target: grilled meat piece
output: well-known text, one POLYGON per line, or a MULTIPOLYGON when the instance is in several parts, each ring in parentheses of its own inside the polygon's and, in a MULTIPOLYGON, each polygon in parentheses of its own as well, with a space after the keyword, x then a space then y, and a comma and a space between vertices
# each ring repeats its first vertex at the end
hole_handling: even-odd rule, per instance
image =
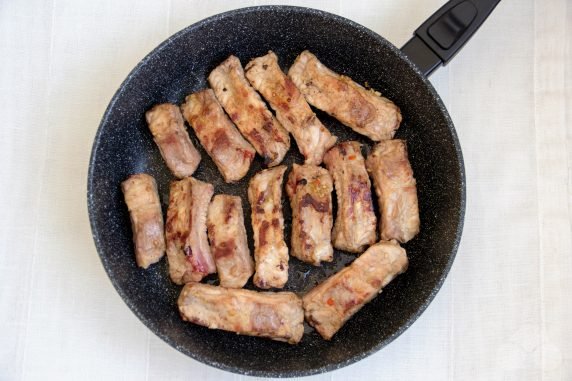
POLYGON ((216 267, 208 244, 206 223, 208 206, 215 190, 212 185, 192 178, 185 179, 171 183, 170 190, 170 195, 166 226, 167 253, 170 277, 177 284, 182 284, 192 281, 199 281, 208 274, 216 273, 216 267))
POLYGON ((375 91, 365 89, 350 78, 336 73, 325 66, 310 51, 304 51, 297 58, 287 73, 310 104, 324 111, 355 131, 376 141, 391 139, 400 125, 402 118, 399 108, 392 102, 375 91))
POLYGON ((160 201, 155 180, 151 176, 142 173, 130 176, 128 179, 122 182, 121 186, 129 212, 132 227, 135 250, 135 254, 137 265, 143 268, 147 268, 152 264, 158 262, 163 256, 165 252, 165 242, 163 226, 163 215, 161 209, 160 201))
POLYGON ((243 135, 263 158, 266 164, 271 167, 280 164, 290 146, 290 142, 288 133, 272 114, 258 94, 249 84, 244 75, 244 71, 238 58, 234 56, 230 56, 210 73, 208 80, 219 102, 243 135))
POLYGON ((235 182, 244 177, 248 171, 256 152, 252 147, 242 136, 227 116, 215 97, 214 93, 210 88, 187 96, 185 102, 181 107, 184 116, 195 132, 199 140, 223 176, 226 182, 235 182))
POLYGON ((240 289, 231 289, 199 283, 187 283, 183 289, 178 299, 178 305, 181 316, 184 320, 213 329, 220 329, 246 335, 264 337, 279 341, 295 344, 301 340, 304 330, 303 323, 304 315, 301 299, 292 292, 262 292, 240 289))
POLYGON ((176 177, 181 178, 191 176, 197 168, 201 160, 201 156, 191 141, 185 128, 184 123, 179 107, 172 104, 166 103, 154 106, 152 109, 146 112, 146 120, 154 140, 158 146, 162 156, 168 167, 176 177))
POLYGON ((248 246, 246 230, 244 224, 244 218, 241 200, 239 196, 221 195, 215 195, 209 207, 207 218, 207 227, 211 250, 216 264, 221 286, 231 288, 242 288, 254 272, 254 264, 248 246))
POLYGON ((322 161, 324 153, 334 145, 337 139, 324 127, 290 78, 286 76, 279 66, 277 55, 270 51, 268 54, 251 60, 246 67, 246 76, 254 88, 260 92, 276 113, 276 117, 286 130, 292 134, 300 151, 305 158, 305 163, 319 165, 322 161))
POLYGON ((293 215, 292 220, 291 255, 303 261, 319 266, 321 261, 329 262, 333 260, 333 250, 331 242, 331 233, 333 222, 331 193, 333 189, 333 181, 328 171, 324 168, 312 165, 300 165, 294 164, 293 168, 289 175, 286 190, 290 200, 293 215))
POLYGON ((387 140, 377 144, 367 158, 366 165, 368 171, 373 179, 375 190, 378 197, 379 208, 381 212, 380 228, 381 238, 386 240, 395 239, 403 243, 409 241, 419 232, 420 222, 416 184, 411 166, 408 159, 407 146, 405 140, 387 140))
POLYGON ((338 144, 328 151, 324 157, 324 162, 334 180, 337 197, 337 214, 333 231, 333 244, 335 248, 346 251, 358 253, 363 251, 366 247, 376 242, 376 217, 374 212, 371 191, 371 184, 365 166, 359 143, 354 141, 347 141, 338 144))
POLYGON ((282 210, 282 184, 286 166, 281 166, 261 171, 250 180, 248 191, 248 196, 251 207, 251 217, 254 234, 255 254, 255 267, 254 284, 260 288, 283 288, 288 278, 288 248, 284 240, 284 220, 282 210))
POLYGON ((399 274, 403 273, 407 269, 408 261, 405 250, 395 241, 382 241, 372 246, 351 264, 329 278, 314 288, 303 297, 303 305, 306 319, 320 334, 324 339, 329 340, 345 323, 349 319, 367 303, 380 293, 382 289, 399 274))

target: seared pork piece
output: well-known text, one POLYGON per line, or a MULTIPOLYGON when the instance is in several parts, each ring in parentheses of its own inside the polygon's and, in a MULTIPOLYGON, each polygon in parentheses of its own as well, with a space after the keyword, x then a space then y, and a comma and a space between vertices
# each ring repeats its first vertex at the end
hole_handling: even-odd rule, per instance
POLYGON ((251 218, 254 235, 255 253, 255 268, 254 283, 257 287, 265 289, 272 288, 282 288, 288 280, 288 248, 284 240, 284 220, 282 210, 282 184, 286 166, 280 166, 275 168, 263 170, 256 174, 250 181, 248 191, 248 196, 251 207, 251 218))
POLYGON ((333 231, 333 244, 335 248, 346 251, 360 253, 368 246, 376 242, 376 217, 374 212, 371 191, 371 184, 365 166, 359 143, 354 141, 347 141, 338 144, 328 151, 324 157, 324 162, 334 180, 337 197, 337 214, 333 231))
POLYGON ((276 113, 276 117, 286 130, 292 134, 300 151, 305 158, 305 163, 319 165, 322 161, 324 153, 335 144, 337 138, 330 133, 321 123, 291 79, 286 76, 279 66, 277 55, 270 51, 267 55, 253 59, 246 65, 246 76, 254 88, 260 92, 276 113))
POLYGON ((420 223, 416 185, 411 166, 408 159, 407 146, 405 140, 389 140, 378 143, 367 158, 366 164, 368 172, 372 176, 381 214, 380 228, 381 238, 386 240, 395 239, 403 243, 413 238, 419 232, 420 223))
POLYGON ((195 132, 201 143, 223 176, 226 182, 235 182, 245 176, 255 155, 255 151, 252 147, 242 136, 227 116, 215 97, 214 92, 209 88, 187 96, 185 102, 181 107, 184 116, 195 132))
POLYGON ((276 166, 281 162, 290 146, 289 134, 268 109, 258 94, 249 84, 244 75, 244 71, 238 58, 231 56, 210 73, 208 79, 210 85, 213 89, 218 100, 242 134, 262 157, 268 166, 276 166))
POLYGON ((254 272, 254 264, 248 247, 246 230, 244 224, 244 216, 240 197, 227 195, 216 195, 213 199, 208 209, 207 224, 208 234, 211 250, 216 264, 221 286, 231 288, 242 288, 254 272))
POLYGON ((181 316, 184 320, 213 329, 220 329, 246 335, 264 337, 293 344, 298 343, 302 338, 304 329, 303 324, 304 315, 301 299, 292 292, 259 292, 241 289, 231 289, 198 283, 187 283, 183 289, 178 299, 178 305, 181 316))
POLYGON ((212 185, 192 178, 187 178, 171 183, 169 205, 167 213, 166 231, 167 253, 170 277, 175 284, 182 284, 192 281, 198 282, 208 274, 216 272, 216 267, 208 244, 206 222, 208 208, 214 189, 212 185))
POLYGON ((331 243, 331 233, 333 222, 331 193, 333 189, 332 178, 326 169, 312 165, 300 165, 294 164, 286 185, 286 190, 290 200, 293 215, 292 220, 291 254, 303 261, 319 266, 321 261, 333 261, 333 249, 331 243))
POLYGON ((132 228, 136 262, 138 266, 146 269, 152 264, 157 262, 163 257, 165 250, 165 240, 163 231, 163 217, 156 183, 153 177, 143 173, 132 175, 126 180, 122 182, 121 186, 130 216, 132 228))
POLYGON ((375 141, 391 139, 400 125, 402 118, 399 108, 392 102, 375 91, 365 89, 350 78, 336 73, 325 66, 310 51, 304 51, 297 58, 287 73, 310 104, 326 112, 357 132, 375 141))
POLYGON ((306 319, 320 334, 324 339, 329 340, 345 323, 349 319, 367 303, 380 293, 382 289, 399 274, 403 273, 407 269, 408 261, 405 250, 394 241, 382 241, 372 246, 350 265, 327 279, 313 289, 303 297, 303 303, 306 319))
POLYGON ((146 112, 146 120, 155 142, 158 146, 162 156, 171 172, 178 178, 182 178, 190 176, 194 173, 200 163, 201 157, 191 141, 185 128, 184 123, 179 107, 172 104, 166 103, 154 106, 152 109, 146 112))

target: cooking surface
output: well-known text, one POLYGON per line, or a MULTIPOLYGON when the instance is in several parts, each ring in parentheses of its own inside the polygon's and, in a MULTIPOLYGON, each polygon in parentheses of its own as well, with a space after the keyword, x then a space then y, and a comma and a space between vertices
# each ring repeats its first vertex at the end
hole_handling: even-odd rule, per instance
MULTIPOLYGON (((572 310, 566 299, 572 287, 569 180, 572 146, 565 127, 572 125, 565 103, 570 101, 570 52, 570 8, 563 2, 503 2, 452 63, 431 78, 454 120, 464 152, 467 175, 468 200, 464 234, 455 265, 433 304, 407 332, 380 352, 352 366, 314 379, 424 379, 492 379, 512 376, 521 379, 568 379, 572 373, 572 333, 568 328, 572 310)), ((1 268, 0 379, 66 378, 189 378, 234 380, 242 377, 211 368, 178 353, 148 331, 121 301, 104 272, 93 245, 85 207, 85 180, 91 144, 104 109, 120 83, 139 60, 170 34, 209 15, 229 9, 224 2, 203 5, 173 1, 169 5, 106 2, 101 4, 48 2, 5 5, 0 13, 1 47, 9 59, 4 60, 0 90, 7 122, 1 130, 2 194, 4 216, 0 236, 4 264, 1 268)), ((302 4, 336 13, 369 27, 399 46, 407 40, 415 27, 441 5, 444 1, 341 2, 306 2, 302 4)), ((232 6, 255 5, 248 0, 232 6)))

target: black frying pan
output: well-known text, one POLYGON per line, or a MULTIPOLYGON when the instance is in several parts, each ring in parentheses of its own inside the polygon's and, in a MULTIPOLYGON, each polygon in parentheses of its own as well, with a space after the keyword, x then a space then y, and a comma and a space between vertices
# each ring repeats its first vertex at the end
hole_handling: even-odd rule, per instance
MULTIPOLYGON (((451 58, 490 13, 499 0, 479 1, 453 1, 448 3, 421 27, 401 51, 375 33, 347 19, 317 10, 284 6, 266 6, 235 10, 208 18, 177 33, 154 50, 131 72, 109 104, 95 138, 88 175, 88 207, 95 244, 112 283, 130 308, 153 332, 178 350, 202 362, 228 371, 259 376, 299 376, 329 371, 355 362, 388 344, 411 325, 427 307, 441 286, 452 264, 461 236, 465 204, 465 181, 462 155, 453 124, 441 100, 425 76, 451 58), (308 327, 301 343, 296 346, 209 329, 182 322, 175 303, 181 288, 170 282, 165 259, 147 270, 136 268, 128 213, 120 189, 120 183, 131 174, 145 171, 157 179, 164 211, 168 200, 168 184, 173 178, 165 165, 145 123, 144 112, 158 102, 181 103, 186 95, 206 87, 207 73, 232 53, 244 63, 273 49, 278 56, 285 70, 303 49, 308 49, 330 68, 382 92, 401 108, 404 119, 396 137, 407 139, 411 163, 417 180, 422 232, 405 246, 411 262, 408 271, 394 280, 381 294, 352 318, 329 342, 308 327)), ((291 257, 288 290, 303 293, 351 261, 355 256, 336 251, 334 263, 314 267, 291 257)), ((245 179, 236 184, 226 184, 206 153, 202 151, 202 163, 194 176, 214 184, 216 193, 227 193, 242 196, 246 217, 250 214, 246 193, 248 179, 263 167, 258 156, 245 179)), ((363 143, 364 153, 369 151, 373 142, 356 134, 325 114, 318 112, 318 117, 341 140, 357 140, 363 143)), ((303 162, 294 143, 284 163, 303 162)), ((290 239, 290 208, 284 197, 287 243, 290 239)), ((193 131, 189 129, 191 140, 201 149, 193 131)), ((246 222, 251 240, 250 217, 246 222)), ((214 275, 208 282, 217 283, 214 275)))

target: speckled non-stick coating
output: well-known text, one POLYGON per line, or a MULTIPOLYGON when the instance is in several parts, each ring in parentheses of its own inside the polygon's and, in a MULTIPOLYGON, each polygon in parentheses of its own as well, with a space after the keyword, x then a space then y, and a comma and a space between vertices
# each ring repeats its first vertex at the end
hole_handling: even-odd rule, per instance
MULTIPOLYGON (((460 148, 451 120, 433 87, 395 47, 372 31, 346 19, 313 9, 279 6, 266 6, 236 10, 212 17, 191 26, 171 37, 145 58, 130 74, 112 100, 103 118, 93 146, 88 182, 88 205, 94 239, 103 264, 115 288, 140 320, 161 338, 180 351, 202 362, 228 371, 259 376, 300 376, 329 371, 352 363, 378 350, 393 340, 413 323, 425 309, 441 286, 454 258, 461 234, 465 201, 464 172, 460 148), (206 87, 207 74, 230 54, 237 55, 244 65, 251 59, 273 49, 286 69, 303 49, 309 49, 325 64, 337 72, 345 74, 362 84, 366 82, 394 101, 402 110, 404 121, 396 137, 407 139, 410 158, 418 184, 421 219, 421 233, 405 246, 411 262, 408 271, 394 280, 381 294, 352 318, 329 342, 308 327, 301 344, 293 345, 204 328, 181 321, 175 303, 181 288, 170 282, 166 259, 146 270, 138 269, 135 264, 129 219, 119 184, 132 173, 145 172, 157 178, 164 213, 167 208, 169 182, 174 179, 165 165, 145 123, 144 112, 157 103, 167 102, 181 103, 186 95, 206 87)), ((195 177, 215 184, 215 192, 242 196, 251 248, 250 209, 246 194, 248 179, 263 166, 258 156, 244 180, 236 184, 226 184, 190 128, 191 138, 202 154, 202 161, 195 177)), ((301 294, 352 260, 355 256, 337 251, 334 263, 315 267, 291 258, 287 289, 301 294)), ((355 139, 363 143, 364 155, 371 148, 372 142, 354 133, 323 113, 318 112, 319 119, 341 140, 355 139)), ((288 165, 303 161, 292 138, 293 144, 285 160, 288 165)), ((284 209, 287 241, 289 244, 291 211, 284 193, 284 209)), ((208 282, 216 282, 214 275, 208 282)))

